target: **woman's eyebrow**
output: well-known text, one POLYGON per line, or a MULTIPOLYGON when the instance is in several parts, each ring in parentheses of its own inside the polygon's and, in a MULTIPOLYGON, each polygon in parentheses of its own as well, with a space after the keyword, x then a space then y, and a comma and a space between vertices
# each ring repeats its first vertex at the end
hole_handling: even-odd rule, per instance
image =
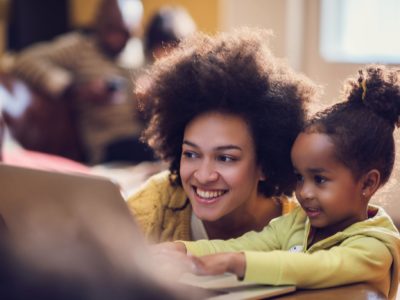
MULTIPOLYGON (((218 151, 227 150, 236 150, 243 151, 241 147, 236 145, 230 144, 228 145, 224 145, 215 147, 214 150, 218 151)), ((182 144, 190 146, 196 148, 201 148, 198 145, 190 141, 186 140, 184 140, 182 144)))
POLYGON ((182 144, 197 148, 199 148, 199 146, 194 143, 187 140, 183 140, 183 143, 182 144))
POLYGON ((224 146, 219 146, 214 149, 219 151, 223 150, 237 150, 242 151, 242 148, 236 145, 222 145, 224 146))

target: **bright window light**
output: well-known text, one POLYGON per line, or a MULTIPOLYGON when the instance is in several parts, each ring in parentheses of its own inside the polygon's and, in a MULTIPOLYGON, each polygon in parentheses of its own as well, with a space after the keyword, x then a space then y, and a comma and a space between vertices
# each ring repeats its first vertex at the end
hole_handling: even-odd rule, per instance
POLYGON ((328 61, 338 62, 359 63, 400 63, 400 40, 399 36, 400 26, 400 0, 321 0, 321 20, 320 43, 320 49, 322 57, 328 61))

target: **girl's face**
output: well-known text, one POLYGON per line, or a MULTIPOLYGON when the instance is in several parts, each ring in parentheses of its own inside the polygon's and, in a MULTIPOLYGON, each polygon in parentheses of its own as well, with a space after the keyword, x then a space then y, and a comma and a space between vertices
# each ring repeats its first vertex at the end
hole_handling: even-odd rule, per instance
POLYGON ((313 227, 323 229, 324 232, 328 232, 332 234, 342 230, 352 224, 366 218, 367 205, 367 201, 363 201, 362 192, 363 185, 361 180, 356 181, 350 169, 336 159, 334 151, 334 145, 328 135, 319 133, 301 133, 297 138, 292 148, 291 156, 297 178, 296 197, 308 216, 313 227))
POLYGON ((215 221, 227 216, 238 217, 257 200, 257 190, 258 182, 262 176, 260 168, 256 162, 255 149, 249 128, 241 117, 234 115, 213 112, 203 114, 193 119, 185 128, 182 146, 182 155, 180 165, 180 174, 183 187, 190 200, 196 216, 205 221, 215 221))

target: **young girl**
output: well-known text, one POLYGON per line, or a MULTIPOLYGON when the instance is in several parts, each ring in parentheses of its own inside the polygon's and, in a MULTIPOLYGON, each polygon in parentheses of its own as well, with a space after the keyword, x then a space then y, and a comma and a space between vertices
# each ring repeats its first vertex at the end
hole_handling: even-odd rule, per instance
POLYGON ((323 288, 358 282, 367 282, 389 298, 394 300, 397 290, 399 274, 400 236, 390 218, 383 209, 367 204, 377 189, 388 181, 394 162, 394 142, 393 133, 395 126, 399 126, 400 104, 400 82, 398 71, 379 66, 372 66, 361 72, 357 80, 348 80, 347 101, 336 105, 316 115, 298 136, 291 151, 291 156, 297 178, 296 195, 301 206, 288 215, 275 219, 260 232, 250 232, 236 239, 173 243, 157 246, 163 249, 173 249, 203 257, 187 256, 198 274, 214 274, 232 272, 245 280, 274 285, 293 284, 301 288, 323 288))

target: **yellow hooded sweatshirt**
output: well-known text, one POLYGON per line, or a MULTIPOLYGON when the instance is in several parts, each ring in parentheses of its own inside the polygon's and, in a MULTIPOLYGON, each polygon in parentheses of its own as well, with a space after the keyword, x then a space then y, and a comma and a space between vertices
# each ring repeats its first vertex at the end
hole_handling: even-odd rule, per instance
POLYGON ((365 282, 374 287, 390 299, 395 299, 399 280, 400 236, 392 221, 382 208, 370 205, 368 209, 368 219, 351 225, 346 229, 318 242, 307 248, 307 242, 310 231, 310 225, 309 220, 304 211, 299 207, 289 214, 275 219, 260 232, 250 232, 238 238, 225 241, 219 240, 203 240, 195 242, 184 242, 189 253, 199 256, 216 253, 239 251, 244 251, 246 262, 246 268, 244 280, 273 285, 295 285, 300 288, 324 288, 359 282, 365 282))

